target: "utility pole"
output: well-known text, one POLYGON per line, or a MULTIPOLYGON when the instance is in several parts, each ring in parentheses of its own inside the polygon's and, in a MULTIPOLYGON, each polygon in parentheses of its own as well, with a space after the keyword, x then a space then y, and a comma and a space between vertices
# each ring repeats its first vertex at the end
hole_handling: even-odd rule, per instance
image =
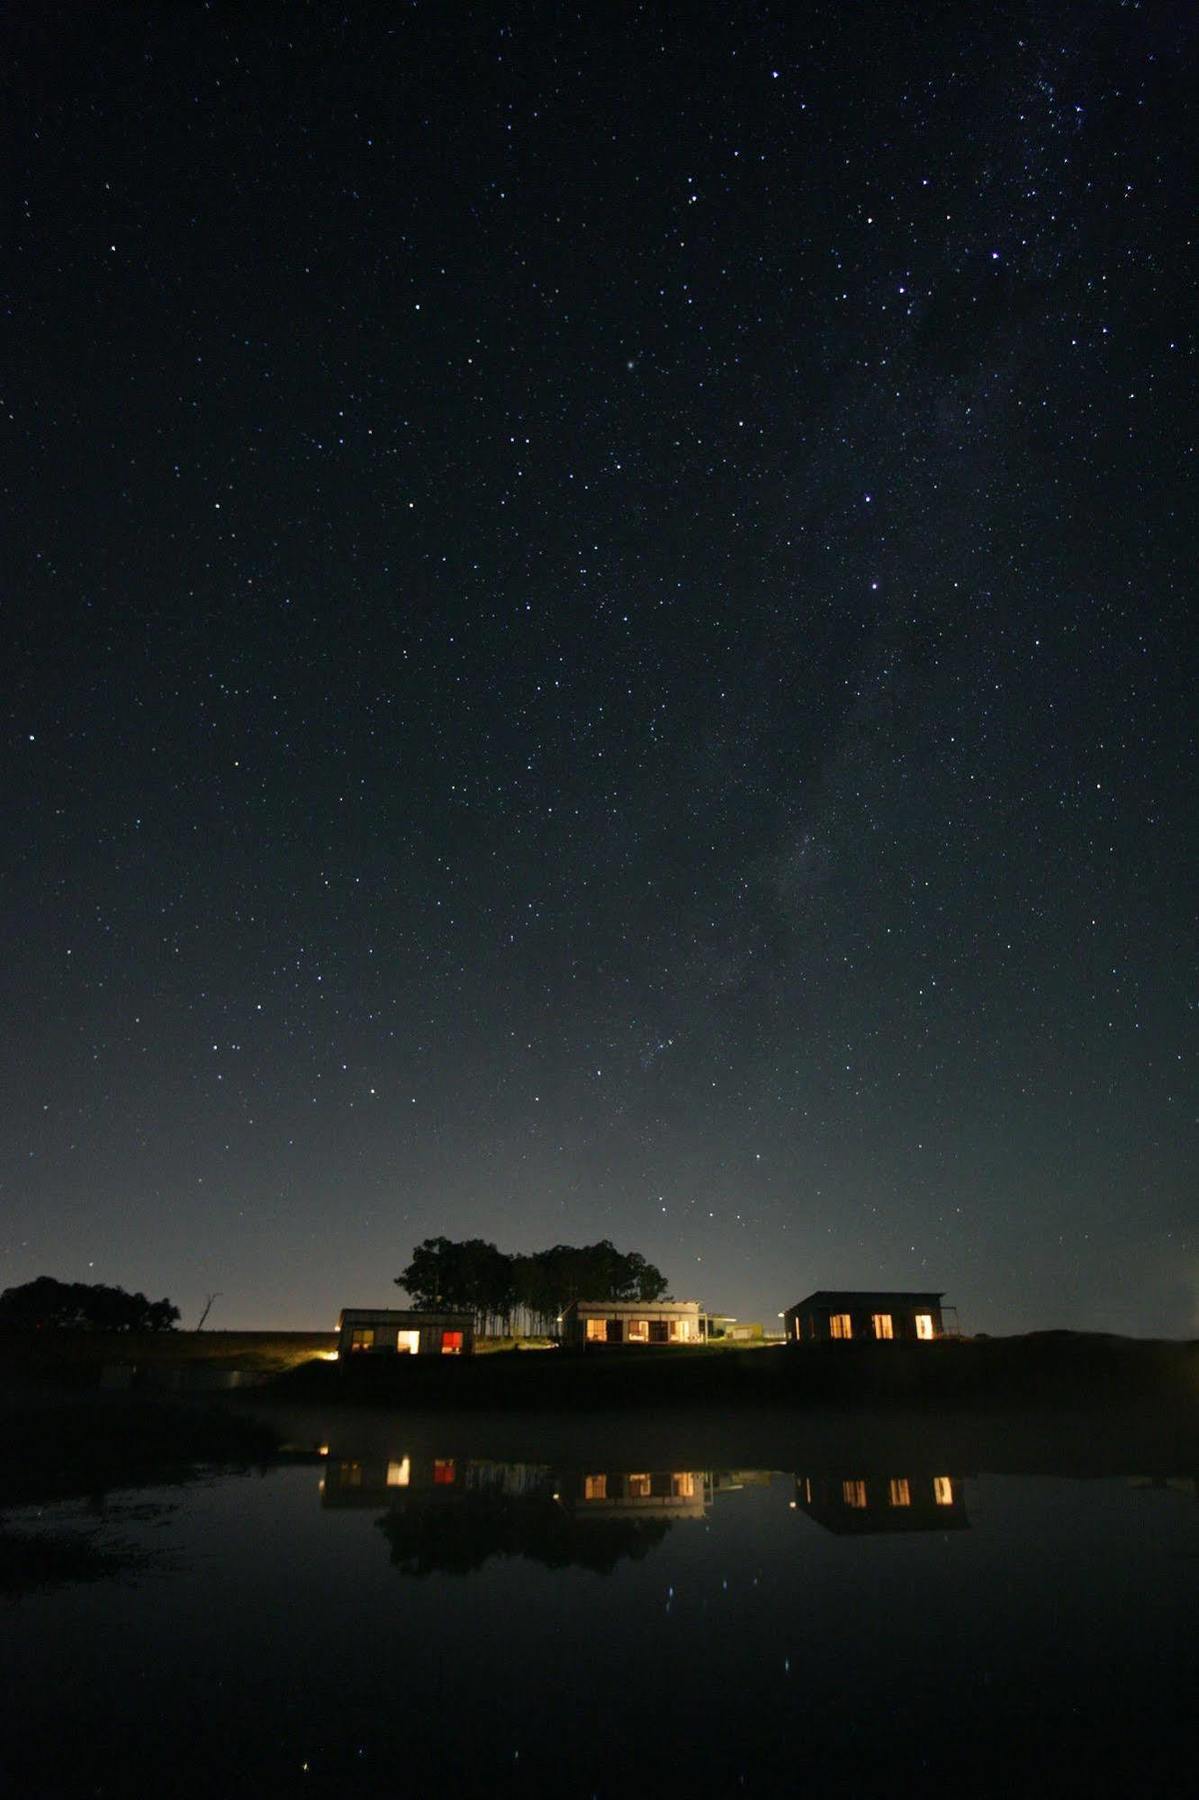
POLYGON ((222 1296, 217 1292, 208 1295, 205 1304, 196 1328, 198 1333, 202 1329, 216 1299, 222 1296))

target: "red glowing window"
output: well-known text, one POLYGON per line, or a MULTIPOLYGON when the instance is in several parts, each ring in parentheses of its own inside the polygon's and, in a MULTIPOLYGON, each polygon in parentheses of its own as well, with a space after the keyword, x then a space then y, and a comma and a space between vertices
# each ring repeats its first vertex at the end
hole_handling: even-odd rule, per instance
POLYGON ((454 1459, 435 1459, 433 1466, 433 1479, 434 1485, 454 1485, 456 1481, 456 1464, 454 1459))
POLYGON ((441 1348, 442 1354, 451 1355, 463 1354, 464 1344, 464 1333, 460 1330, 444 1330, 442 1334, 441 1348))

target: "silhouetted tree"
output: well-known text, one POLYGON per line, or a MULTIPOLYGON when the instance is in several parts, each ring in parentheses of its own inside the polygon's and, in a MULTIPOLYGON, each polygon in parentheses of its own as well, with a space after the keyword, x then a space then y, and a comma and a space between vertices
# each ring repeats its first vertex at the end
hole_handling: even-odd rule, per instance
POLYGON ((411 1494, 398 1500, 376 1523, 388 1541, 392 1563, 404 1574, 421 1578, 434 1573, 467 1574, 481 1568, 491 1557, 522 1557, 551 1568, 582 1567, 603 1575, 610 1574, 622 1559, 642 1560, 670 1531, 670 1520, 631 1518, 579 1521, 545 1495, 516 1498, 500 1494, 469 1492, 455 1495, 411 1494))
POLYGON ((481 1323, 508 1317, 512 1295, 512 1260, 493 1245, 477 1238, 456 1243, 444 1237, 430 1238, 415 1247, 411 1262, 396 1279, 396 1284, 405 1289, 417 1307, 432 1310, 457 1310, 474 1312, 481 1323))
POLYGON ((501 1322, 509 1330, 517 1317, 526 1330, 551 1330, 563 1306, 573 1298, 654 1301, 666 1295, 667 1278, 638 1252, 621 1253, 607 1238, 589 1246, 556 1245, 544 1251, 507 1255, 479 1238, 457 1243, 442 1236, 425 1240, 414 1248, 412 1260, 395 1280, 420 1308, 473 1311, 483 1331, 501 1322))
POLYGON ((456 1246, 447 1237, 441 1236, 424 1240, 414 1248, 411 1261, 395 1280, 408 1294, 416 1307, 427 1310, 436 1310, 455 1307, 458 1276, 456 1265, 456 1246))
POLYGON ((167 1298, 152 1303, 142 1292, 130 1294, 121 1288, 100 1284, 66 1283, 44 1276, 22 1286, 7 1289, 0 1293, 0 1327, 32 1329, 65 1329, 116 1332, 155 1332, 173 1329, 181 1313, 167 1298))

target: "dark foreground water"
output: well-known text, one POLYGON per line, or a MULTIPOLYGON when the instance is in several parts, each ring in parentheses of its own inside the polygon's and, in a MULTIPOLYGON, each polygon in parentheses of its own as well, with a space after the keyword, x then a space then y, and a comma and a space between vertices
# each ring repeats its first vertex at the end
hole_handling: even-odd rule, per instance
POLYGON ((679 1796, 799 1792, 818 1795, 1157 1794, 1193 1791, 1199 1666, 1199 1506, 1194 1479, 974 1475, 892 1446, 885 1468, 865 1449, 805 1459, 789 1470, 694 1467, 641 1448, 635 1466, 602 1444, 555 1459, 498 1462, 392 1425, 359 1443, 353 1433, 270 1471, 112 1497, 101 1511, 68 1505, 9 1516, 7 1527, 83 1540, 103 1566, 10 1584, 1 1643, 0 1793, 11 1796, 204 1794, 679 1796))

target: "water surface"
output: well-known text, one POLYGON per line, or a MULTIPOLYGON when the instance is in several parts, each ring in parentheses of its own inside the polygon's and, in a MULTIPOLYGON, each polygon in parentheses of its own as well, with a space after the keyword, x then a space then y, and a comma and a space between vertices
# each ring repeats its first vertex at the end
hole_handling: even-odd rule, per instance
POLYGON ((69 1506, 12 1515, 24 1531, 82 1532, 127 1554, 109 1579, 60 1583, 9 1599, 1 1658, 7 1719, 0 1752, 0 1792, 18 1794, 363 1793, 733 1794, 786 1787, 821 1793, 1159 1792, 1189 1777, 1199 1661, 1194 1624, 1199 1571, 1199 1510, 1194 1479, 973 1475, 891 1442, 883 1459, 845 1434, 835 1456, 797 1453, 788 1469, 697 1467, 642 1440, 635 1459, 572 1440, 570 1454, 499 1461, 394 1423, 356 1434, 353 1425, 263 1474, 220 1476, 190 1487, 124 1496, 114 1515, 69 1506))

